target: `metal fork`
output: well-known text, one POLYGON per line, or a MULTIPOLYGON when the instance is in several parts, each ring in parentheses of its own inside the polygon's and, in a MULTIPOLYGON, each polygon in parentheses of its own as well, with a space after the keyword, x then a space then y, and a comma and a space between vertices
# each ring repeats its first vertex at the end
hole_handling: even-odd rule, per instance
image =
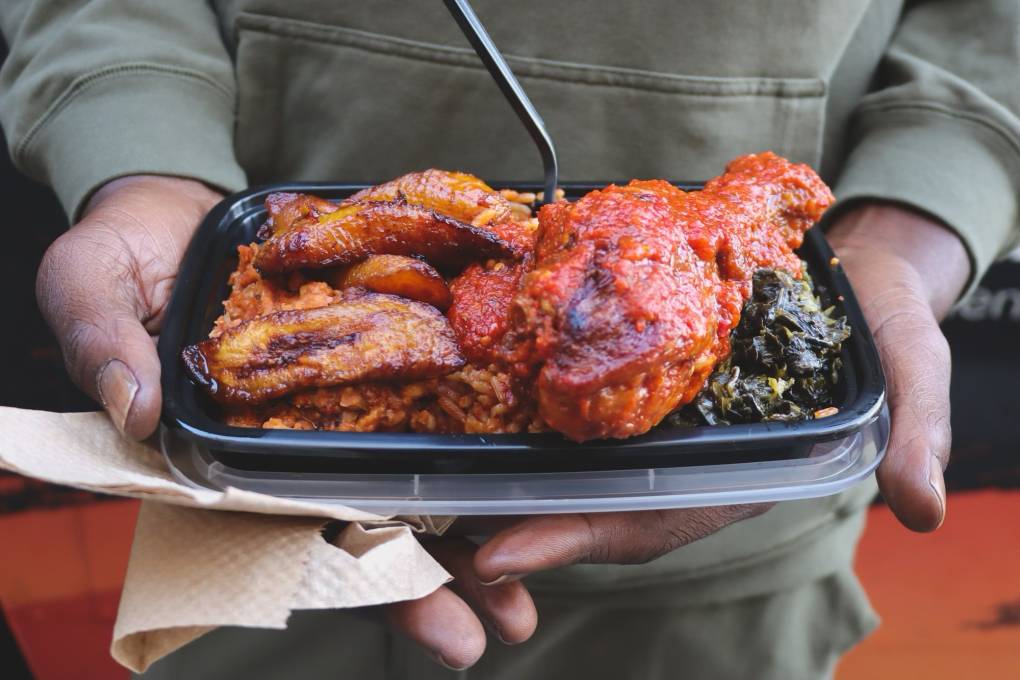
POLYGON ((444 0, 447 7, 514 111, 529 133, 539 150, 544 168, 544 203, 554 202, 558 180, 558 167, 555 149, 544 122, 467 0, 444 0))

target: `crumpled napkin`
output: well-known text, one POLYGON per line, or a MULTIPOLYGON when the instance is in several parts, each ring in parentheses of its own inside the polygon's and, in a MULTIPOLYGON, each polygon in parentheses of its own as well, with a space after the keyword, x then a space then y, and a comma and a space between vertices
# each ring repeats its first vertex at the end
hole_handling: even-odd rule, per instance
POLYGON ((223 492, 189 487, 173 480, 160 453, 149 443, 130 442, 121 437, 103 413, 64 414, 0 407, 0 467, 29 477, 98 492, 143 499, 111 646, 112 657, 129 669, 141 673, 155 661, 218 626, 228 625, 283 629, 294 610, 356 607, 421 598, 452 578, 418 543, 414 531, 442 532, 454 519, 416 516, 385 517, 334 504, 301 502, 230 488, 223 492), (334 520, 348 523, 330 542, 324 538, 322 528, 334 520))

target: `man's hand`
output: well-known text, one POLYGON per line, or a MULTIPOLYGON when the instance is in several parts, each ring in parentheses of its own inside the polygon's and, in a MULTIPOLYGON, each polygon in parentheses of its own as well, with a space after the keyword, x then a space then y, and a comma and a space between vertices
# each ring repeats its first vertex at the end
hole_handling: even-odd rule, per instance
POLYGON ((646 563, 683 546, 705 537, 732 523, 758 515, 770 508, 771 504, 747 505, 656 511, 569 514, 541 516, 530 518, 501 531, 480 548, 475 559, 475 570, 485 584, 500 584, 510 582, 532 573, 579 563, 636 564, 646 563))
MULTIPOLYGON (((969 275, 969 260, 958 237, 935 221, 892 205, 869 205, 844 214, 829 236, 852 283, 877 343, 888 380, 888 395, 893 421, 889 452, 878 473, 882 493, 899 519, 910 529, 925 531, 939 527, 945 515, 945 492, 942 472, 948 460, 950 442, 949 415, 950 354, 938 324, 960 293, 969 275)), ((710 534, 731 523, 760 514, 770 506, 760 505, 652 512, 559 515, 530 518, 497 532, 475 555, 473 569, 479 579, 492 587, 504 587, 527 574, 577 563, 643 563, 710 534)))
POLYGON ((537 611, 530 595, 521 582, 486 585, 481 582, 485 579, 475 569, 474 560, 478 547, 466 538, 449 535, 424 541, 425 548, 454 577, 454 581, 421 599, 391 604, 386 607, 387 620, 393 627, 417 643, 440 664, 452 669, 462 669, 473 665, 482 655, 486 647, 486 626, 505 644, 517 644, 529 639, 537 627, 537 611))
POLYGON ((506 644, 517 644, 528 640, 537 628, 538 616, 534 603, 520 578, 531 573, 579 563, 604 563, 631 564, 644 563, 712 533, 729 524, 761 513, 772 506, 764 504, 664 511, 554 515, 525 518, 462 518, 444 537, 425 541, 425 547, 455 577, 453 583, 419 600, 388 605, 387 612, 390 624, 424 647, 439 663, 456 670, 475 664, 487 647, 483 623, 506 644), (493 538, 480 547, 462 536, 493 533, 493 538))
MULTIPOLYGON (((54 242, 45 255, 37 279, 37 296, 42 312, 59 340, 69 373, 80 388, 102 403, 117 427, 130 438, 143 439, 155 431, 161 408, 160 367, 155 345, 182 257, 195 228, 222 196, 194 180, 151 176, 135 176, 112 181, 94 195, 80 222, 54 242)), ((537 621, 534 606, 522 584, 516 583, 495 589, 482 586, 471 565, 475 546, 462 538, 436 539, 426 547, 457 581, 419 600, 387 606, 390 623, 447 666, 463 668, 477 661, 486 647, 482 619, 508 643, 521 642, 532 634, 537 621)))
POLYGON ((829 238, 851 282, 882 357, 892 418, 891 439, 887 455, 878 472, 879 486, 886 501, 903 525, 917 531, 930 531, 942 525, 946 503, 943 471, 948 463, 951 442, 949 393, 951 366, 949 347, 938 325, 964 288, 970 272, 969 258, 959 238, 939 223, 916 212, 885 204, 860 207, 843 215, 829 232, 829 238))
POLYGON ((442 664, 455 669, 465 668, 477 662, 487 647, 482 621, 506 644, 518 644, 530 638, 537 626, 537 612, 529 593, 519 579, 530 573, 578 563, 643 563, 703 537, 731 523, 766 511, 768 504, 666 511, 556 515, 525 518, 463 518, 444 537, 427 541, 424 546, 452 575, 455 581, 422 599, 388 606, 389 623, 422 646, 442 664), (496 534, 480 548, 461 536, 479 534, 496 534))
POLYGON ((102 404, 119 430, 131 438, 142 439, 153 433, 158 422, 161 405, 160 371, 155 342, 184 251, 196 226, 222 195, 193 180, 152 176, 133 176, 111 181, 94 195, 80 221, 53 243, 44 256, 37 278, 36 292, 41 311, 58 339, 70 376, 79 387, 102 404))

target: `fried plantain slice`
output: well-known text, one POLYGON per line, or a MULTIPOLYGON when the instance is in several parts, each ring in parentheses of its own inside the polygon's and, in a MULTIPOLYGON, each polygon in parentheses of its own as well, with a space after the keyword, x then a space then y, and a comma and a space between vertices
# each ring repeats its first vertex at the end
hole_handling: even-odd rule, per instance
POLYGON ((390 380, 415 380, 448 374, 465 363, 447 321, 433 306, 384 294, 363 292, 349 297, 338 303, 313 309, 282 311, 256 318, 226 331, 221 336, 186 347, 182 356, 192 377, 218 401, 228 404, 257 404, 298 390, 367 381, 390 380))
POLYGON ((361 287, 375 292, 395 295, 427 303, 445 311, 451 304, 451 294, 446 282, 439 272, 427 263, 415 258, 397 255, 374 255, 363 261, 337 273, 329 282, 336 288, 361 287))
POLYGON ((339 205, 330 201, 310 194, 286 192, 271 193, 266 199, 265 204, 268 214, 267 222, 258 230, 257 237, 264 239, 287 230, 298 220, 310 217, 316 219, 322 215, 337 211, 339 205))
POLYGON ((362 190, 344 201, 343 206, 354 202, 403 200, 410 204, 432 209, 437 212, 476 226, 482 226, 495 222, 514 220, 515 213, 511 202, 476 176, 465 173, 433 169, 410 173, 379 185, 362 190))
POLYGON ((427 208, 398 200, 386 202, 356 202, 315 218, 299 219, 290 229, 274 235, 261 246, 254 262, 256 268, 262 273, 280 273, 301 269, 353 264, 375 254, 387 254, 423 257, 440 267, 461 267, 471 261, 488 258, 513 258, 521 255, 520 249, 500 237, 492 231, 471 225, 427 208))

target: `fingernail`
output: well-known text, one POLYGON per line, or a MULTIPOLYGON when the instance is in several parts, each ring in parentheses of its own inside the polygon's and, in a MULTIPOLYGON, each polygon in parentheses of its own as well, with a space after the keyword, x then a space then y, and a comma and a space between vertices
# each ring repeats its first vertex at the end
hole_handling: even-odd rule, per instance
POLYGON ((936 528, 940 527, 945 519, 946 507, 946 493, 944 479, 940 462, 937 457, 932 455, 929 468, 929 484, 939 504, 940 509, 939 516, 939 520, 936 528))
POLYGON ((440 653, 434 651, 430 651, 429 654, 433 659, 437 663, 449 670, 454 671, 460 671, 465 670, 468 666, 457 667, 452 665, 448 663, 440 653))
POLYGON ((139 388, 138 382, 129 367, 118 359, 111 359, 98 370, 97 377, 97 384, 99 396, 103 406, 108 412, 117 429, 123 434, 125 430, 126 422, 139 388))
POLYGON ((506 639, 499 628, 490 620, 486 619, 482 619, 482 622, 487 631, 498 639, 503 645, 512 646, 519 644, 516 642, 511 642, 506 639))
POLYGON ((492 586, 517 581, 524 577, 526 574, 508 573, 509 574, 504 574, 491 581, 480 581, 481 584, 485 586, 492 586))
POLYGON ((498 628, 493 627, 493 630, 496 636, 500 641, 503 644, 507 646, 514 646, 520 643, 516 642, 508 641, 502 634, 498 628))

